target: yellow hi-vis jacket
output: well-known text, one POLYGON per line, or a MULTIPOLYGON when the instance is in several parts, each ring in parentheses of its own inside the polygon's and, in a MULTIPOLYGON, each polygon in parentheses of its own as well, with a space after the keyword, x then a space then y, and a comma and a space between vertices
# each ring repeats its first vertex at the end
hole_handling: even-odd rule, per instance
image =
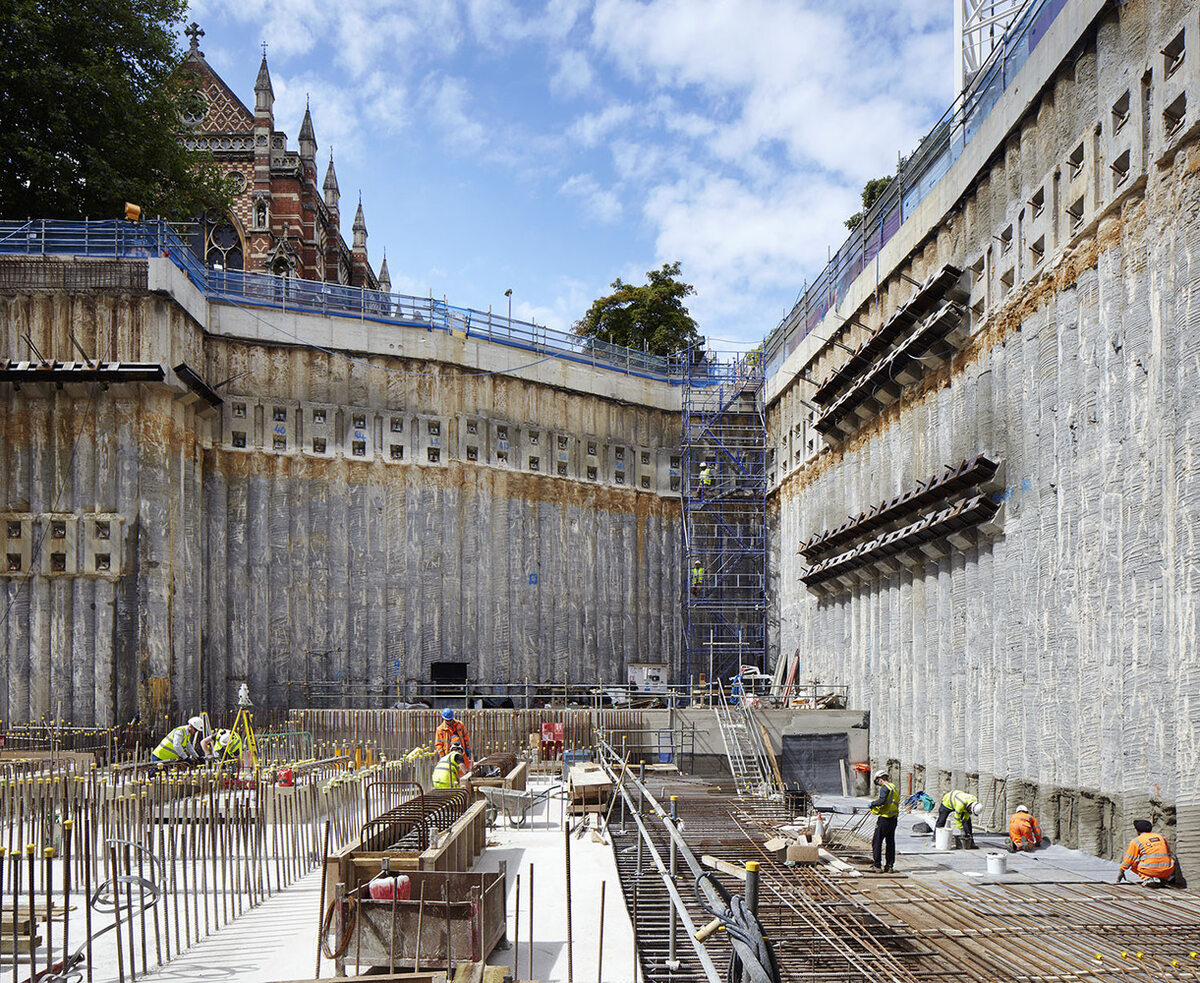
POLYGON ((458 788, 461 774, 461 767, 455 759, 455 754, 450 754, 440 759, 434 769, 432 775, 433 788, 444 789, 458 788))
POLYGON ((170 761, 198 757, 191 745, 187 725, 183 724, 171 730, 153 750, 152 755, 160 761, 170 761))
POLYGON ((971 806, 978 802, 978 797, 961 790, 956 790, 944 795, 942 805, 954 813, 956 821, 961 825, 964 819, 971 815, 971 806))
POLYGON ((880 818, 897 818, 899 813, 900 795, 898 787, 889 781, 880 782, 878 798, 870 805, 870 812, 880 818))

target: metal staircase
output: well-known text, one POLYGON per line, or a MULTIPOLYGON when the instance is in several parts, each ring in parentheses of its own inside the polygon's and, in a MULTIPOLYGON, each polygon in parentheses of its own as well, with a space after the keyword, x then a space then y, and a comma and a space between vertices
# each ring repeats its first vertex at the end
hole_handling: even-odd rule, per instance
POLYGON ((774 791, 760 736, 751 710, 742 703, 735 707, 730 706, 722 687, 718 686, 718 700, 715 710, 731 773, 735 782, 738 794, 767 797, 774 791))

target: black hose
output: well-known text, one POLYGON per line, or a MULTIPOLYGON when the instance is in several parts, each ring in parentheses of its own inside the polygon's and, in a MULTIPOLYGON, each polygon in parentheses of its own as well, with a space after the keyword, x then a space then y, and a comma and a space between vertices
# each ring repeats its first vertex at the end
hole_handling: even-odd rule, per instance
POLYGON ((729 983, 741 983, 744 972, 752 983, 780 983, 780 972, 772 944, 766 937, 759 919, 747 906, 744 897, 730 894, 710 872, 703 872, 696 878, 694 888, 698 903, 711 916, 720 920, 731 942, 731 954, 726 978, 729 983))

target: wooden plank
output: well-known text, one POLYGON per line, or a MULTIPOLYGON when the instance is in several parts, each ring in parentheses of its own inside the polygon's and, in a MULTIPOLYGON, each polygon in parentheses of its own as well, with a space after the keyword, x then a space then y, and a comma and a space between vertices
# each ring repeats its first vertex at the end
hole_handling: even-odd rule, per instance
MULTIPOLYGON (((429 973, 420 972, 418 973, 402 973, 377 975, 371 974, 370 979, 375 983, 448 983, 444 972, 429 973)), ((275 981, 277 983, 321 983, 320 980, 310 978, 302 980, 275 981)))
POLYGON ((746 879, 746 872, 744 867, 707 855, 702 855, 702 863, 707 866, 737 878, 743 881, 746 879))
POLYGON ((781 793, 784 788, 784 784, 775 754, 771 745, 771 741, 765 725, 759 724, 764 746, 775 778, 776 786, 781 793))

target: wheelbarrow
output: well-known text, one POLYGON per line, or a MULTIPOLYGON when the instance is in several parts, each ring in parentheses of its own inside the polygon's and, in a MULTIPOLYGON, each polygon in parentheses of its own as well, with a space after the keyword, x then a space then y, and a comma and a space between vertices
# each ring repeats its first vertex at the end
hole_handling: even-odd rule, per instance
POLYGON ((510 826, 520 827, 530 820, 537 803, 547 803, 547 824, 548 822, 548 802, 551 797, 561 791, 561 784, 553 784, 542 790, 517 790, 484 786, 475 789, 486 798, 488 804, 487 817, 489 827, 494 827, 500 814, 504 815, 510 826))

